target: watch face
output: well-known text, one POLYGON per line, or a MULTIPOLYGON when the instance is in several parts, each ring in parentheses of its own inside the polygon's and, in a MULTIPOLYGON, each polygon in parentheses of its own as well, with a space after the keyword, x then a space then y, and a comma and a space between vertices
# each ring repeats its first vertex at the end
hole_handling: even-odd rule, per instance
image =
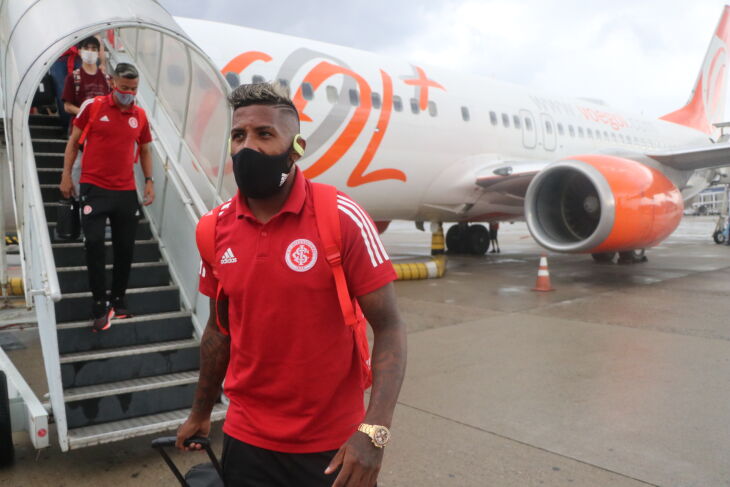
POLYGON ((384 427, 376 427, 374 431, 373 437, 373 441, 376 445, 381 447, 385 445, 389 441, 390 437, 390 433, 388 429, 384 427))

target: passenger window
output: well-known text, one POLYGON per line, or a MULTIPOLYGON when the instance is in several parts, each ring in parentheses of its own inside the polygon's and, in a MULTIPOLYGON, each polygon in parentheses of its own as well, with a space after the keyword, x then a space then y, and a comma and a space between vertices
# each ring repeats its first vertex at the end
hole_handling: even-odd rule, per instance
POLYGON ((619 134, 619 138, 622 143, 626 142, 625 141, 623 134, 619 134))
POLYGON ((432 117, 436 117, 438 115, 437 108, 435 102, 431 101, 428 102, 429 113, 432 117))
POLYGON ((252 83, 255 84, 264 83, 265 81, 264 77, 260 75, 253 75, 252 78, 252 83))
POLYGON ((612 140, 615 142, 617 142, 617 138, 615 133, 611 133, 612 140))
POLYGON ((226 80, 231 88, 236 88, 241 84, 239 75, 236 73, 231 72, 227 72, 225 75, 226 80))
POLYGON ((462 106, 461 109, 462 119, 465 121, 469 121, 470 119, 470 115, 468 107, 464 106, 462 106))
POLYGON ((582 138, 584 137, 584 132, 582 127, 578 127, 578 136, 582 138))
POLYGON ((551 122, 546 120, 545 123, 546 132, 549 134, 553 134, 553 130, 551 122))
POLYGON ((418 114, 420 111, 418 100, 414 98, 411 98, 410 101, 411 110, 413 114, 418 114))
POLYGON ((532 131, 533 127, 532 121, 530 118, 526 118, 524 119, 525 123, 525 126, 528 131, 532 131))
POLYGON ((607 131, 605 131, 604 130, 603 135, 604 140, 609 140, 609 135, 607 131))
POLYGON ((330 103, 335 104, 338 102, 338 92, 336 87, 331 85, 326 86, 326 91, 327 99, 330 103))
POLYGON ((302 95, 305 100, 312 100, 314 96, 312 84, 305 82, 301 84, 302 95))
POLYGON ((401 112, 403 108, 402 100, 401 97, 397 95, 393 97, 393 107, 396 112, 401 112))
POLYGON ((504 127, 509 128, 510 124, 509 116, 507 114, 503 113, 502 113, 501 117, 502 119, 502 123, 504 127))
POLYGON ((354 89, 350 89, 349 92, 349 96, 350 104, 354 106, 359 106, 360 101, 359 98, 359 93, 354 89))
POLYGON ((496 113, 494 111, 490 111, 489 113, 490 117, 490 121, 492 125, 497 125, 498 121, 496 113))
POLYGON ((372 104, 373 108, 378 109, 381 107, 381 99, 379 93, 373 92, 371 96, 372 104))
POLYGON ((281 86, 288 90, 289 88, 289 81, 285 79, 279 79, 278 81, 281 86))
POLYGON ((520 118, 516 115, 513 115, 512 119, 513 121, 513 125, 516 129, 520 129, 521 127, 521 122, 520 118))
POLYGON ((589 138, 593 138, 593 133, 592 129, 588 128, 587 130, 586 128, 587 137, 589 138))
POLYGON ((557 128, 559 136, 560 135, 564 135, 564 128, 562 124, 561 123, 557 123, 557 128))
POLYGON ((569 130, 569 133, 571 137, 575 137, 575 131, 573 126, 571 125, 568 126, 569 130))

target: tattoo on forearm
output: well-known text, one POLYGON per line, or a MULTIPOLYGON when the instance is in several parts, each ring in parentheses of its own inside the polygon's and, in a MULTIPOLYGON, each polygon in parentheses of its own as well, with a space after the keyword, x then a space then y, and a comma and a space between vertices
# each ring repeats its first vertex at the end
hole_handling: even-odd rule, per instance
POLYGON ((199 379, 192 408, 193 413, 209 414, 218 398, 228 365, 230 350, 230 338, 207 325, 201 340, 200 351, 200 372, 199 379))

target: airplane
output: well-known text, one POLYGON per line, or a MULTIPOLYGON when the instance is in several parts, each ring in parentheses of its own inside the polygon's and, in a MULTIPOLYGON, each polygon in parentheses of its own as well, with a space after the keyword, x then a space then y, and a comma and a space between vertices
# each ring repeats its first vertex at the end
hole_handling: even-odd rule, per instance
MULTIPOLYGON (((596 261, 614 261, 617 252, 623 262, 642 262, 644 250, 660 243, 678 227, 685 202, 714 182, 727 181, 729 146, 720 142, 718 123, 724 113, 730 29, 730 7, 725 6, 686 106, 655 120, 613 109, 599 100, 550 96, 512 84, 391 59, 359 50, 239 26, 189 18, 175 19, 220 68, 231 86, 274 79, 289 87, 301 116, 303 136, 308 140, 307 153, 299 163, 305 176, 340 187, 367 208, 382 233, 393 219, 415 221, 420 230, 427 221, 437 230, 446 222, 458 222, 447 231, 446 244, 450 251, 483 255, 489 245, 488 232, 480 222, 525 220, 531 235, 542 247, 555 252, 592 254, 596 261)), ((223 185, 233 195, 233 178, 228 177, 223 185)))

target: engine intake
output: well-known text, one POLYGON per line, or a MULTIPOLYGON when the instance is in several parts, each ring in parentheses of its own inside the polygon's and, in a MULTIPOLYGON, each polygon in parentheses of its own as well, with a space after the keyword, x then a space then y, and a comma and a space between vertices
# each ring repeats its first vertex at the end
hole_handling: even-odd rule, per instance
POLYGON ((551 164, 534 177, 527 190, 525 200, 525 214, 529 230, 536 241, 549 250, 571 253, 590 253, 628 250, 650 247, 659 243, 677 227, 682 216, 683 204, 680 192, 661 172, 633 160, 607 155, 585 155, 551 164))

